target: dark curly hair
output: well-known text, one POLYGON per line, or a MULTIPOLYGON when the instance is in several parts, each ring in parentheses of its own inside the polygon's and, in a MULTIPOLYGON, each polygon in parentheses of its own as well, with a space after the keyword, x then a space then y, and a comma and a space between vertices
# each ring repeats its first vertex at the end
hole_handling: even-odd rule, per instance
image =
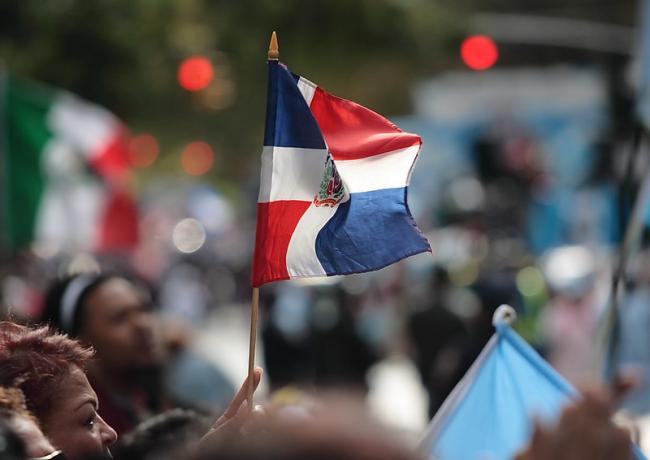
POLYGON ((92 358, 94 351, 90 348, 84 347, 78 342, 45 326, 32 328, 5 321, 0 323, 0 386, 19 388, 25 396, 27 407, 38 419, 42 419, 50 410, 53 397, 56 393, 62 379, 67 376, 75 365, 84 371, 88 361, 92 358))

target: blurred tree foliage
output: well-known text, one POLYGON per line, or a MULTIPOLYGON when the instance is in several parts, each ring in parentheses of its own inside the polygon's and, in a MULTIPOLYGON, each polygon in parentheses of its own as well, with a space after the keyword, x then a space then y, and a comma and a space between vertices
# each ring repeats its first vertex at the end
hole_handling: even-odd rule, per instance
POLYGON ((136 132, 149 131, 161 141, 161 157, 152 169, 140 176, 179 172, 178 154, 185 144, 194 139, 203 139, 212 144, 217 154, 217 163, 210 177, 213 181, 240 181, 256 170, 261 145, 265 108, 266 80, 266 52, 271 31, 278 30, 281 58, 294 70, 340 96, 355 100, 387 115, 409 112, 409 87, 422 74, 447 66, 456 53, 458 41, 463 32, 462 9, 425 0, 21 0, 0 0, 0 58, 8 70, 20 76, 36 79, 74 92, 115 112, 136 132), (177 82, 177 68, 182 59, 195 54, 211 57, 216 67, 216 79, 210 88, 195 94, 184 91, 177 82))
POLYGON ((474 11, 566 16, 633 24, 636 5, 633 0, 606 1, 602 0, 397 0, 0 0, 0 60, 10 72, 62 87, 109 108, 127 122, 134 132, 149 131, 161 141, 161 157, 151 169, 139 175, 145 180, 154 174, 179 172, 179 151, 192 139, 206 139, 215 149, 218 161, 209 178, 221 182, 238 182, 256 173, 264 120, 266 85, 265 57, 271 30, 278 30, 281 57, 292 69, 338 95, 352 99, 390 116, 409 112, 409 89, 415 80, 442 70, 460 66, 457 49, 474 11), (182 90, 176 80, 178 65, 186 57, 199 53, 211 57, 216 67, 216 79, 209 88, 195 95, 182 90))

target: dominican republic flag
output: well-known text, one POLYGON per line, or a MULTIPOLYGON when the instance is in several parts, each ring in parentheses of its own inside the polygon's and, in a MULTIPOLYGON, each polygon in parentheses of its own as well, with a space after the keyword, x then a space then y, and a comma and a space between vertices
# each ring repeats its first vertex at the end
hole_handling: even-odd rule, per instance
POLYGON ((274 60, 269 60, 268 97, 260 189, 258 198, 256 240, 253 270, 253 286, 257 287, 268 282, 293 278, 349 274, 377 270, 408 256, 432 250, 415 223, 407 206, 407 188, 413 167, 421 146, 421 137, 403 131, 378 114, 353 102, 333 96, 309 81, 290 72, 286 66, 274 60))
MULTIPOLYGON (((565 405, 580 397, 578 392, 508 325, 507 317, 514 319, 516 315, 511 307, 503 305, 495 311, 493 322, 497 330, 479 356, 445 401, 434 417, 421 444, 422 450, 428 458, 439 460, 481 460, 485 459, 510 460, 529 443, 533 430, 535 416, 549 424, 559 417, 565 405)), ((636 445, 632 445, 633 458, 639 460, 646 459, 636 445)))
POLYGON ((33 242, 46 243, 53 248, 71 250, 111 250, 132 248, 137 241, 137 214, 129 183, 126 129, 115 116, 103 108, 85 101, 70 93, 51 89, 4 74, 0 74, 0 171, 3 175, 0 179, 0 245, 9 250, 19 249, 33 242))

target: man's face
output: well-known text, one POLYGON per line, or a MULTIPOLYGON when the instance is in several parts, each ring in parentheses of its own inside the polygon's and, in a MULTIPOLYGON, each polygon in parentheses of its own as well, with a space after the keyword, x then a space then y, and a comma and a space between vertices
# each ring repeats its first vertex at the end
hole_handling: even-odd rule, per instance
POLYGON ((86 300, 84 319, 81 330, 81 337, 95 348, 100 365, 111 370, 135 370, 158 363, 161 359, 161 344, 156 333, 155 322, 148 297, 127 280, 120 278, 111 278, 101 284, 89 294, 86 300))

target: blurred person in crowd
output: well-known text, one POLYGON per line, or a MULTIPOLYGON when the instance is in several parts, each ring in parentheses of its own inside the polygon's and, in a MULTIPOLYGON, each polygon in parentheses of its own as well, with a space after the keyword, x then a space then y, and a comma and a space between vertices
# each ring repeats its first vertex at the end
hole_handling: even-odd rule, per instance
POLYGON ((509 118, 500 120, 475 139, 472 149, 475 158, 478 175, 485 188, 485 208, 488 212, 485 217, 488 233, 491 234, 517 238, 523 236, 524 232, 525 211, 530 203, 532 192, 543 175, 544 168, 539 140, 524 126, 518 123, 513 119, 509 118))
POLYGON ((228 436, 215 443, 201 443, 193 460, 256 460, 260 459, 273 460, 413 460, 421 458, 415 452, 399 443, 392 434, 379 427, 359 409, 361 404, 358 400, 337 397, 322 399, 306 411, 298 411, 284 412, 280 415, 266 417, 260 421, 254 436, 228 436))
POLYGON ((313 378, 313 373, 310 350, 312 345, 312 340, 310 332, 310 319, 312 304, 311 290, 304 286, 300 286, 293 282, 287 282, 261 290, 262 325, 261 336, 270 385, 273 391, 289 385, 300 385, 309 384, 313 378))
POLYGON ((469 317, 466 321, 469 337, 464 355, 463 369, 468 369, 480 353, 494 333, 493 316, 496 309, 503 304, 510 305, 517 309, 520 304, 520 300, 515 283, 515 275, 511 267, 507 266, 503 261, 497 261, 489 259, 484 264, 486 268, 482 268, 476 281, 470 288, 478 297, 480 304, 477 313, 469 317))
MULTIPOLYGON (((225 413, 198 442, 194 442, 201 430, 187 414, 164 416, 141 427, 132 437, 141 439, 142 458, 170 458, 166 454, 187 458, 193 451, 196 459, 244 460, 249 459, 289 460, 298 459, 416 460, 416 454, 398 444, 386 433, 375 428, 369 420, 358 416, 356 403, 346 400, 338 404, 328 399, 311 407, 309 412, 287 411, 275 417, 252 417, 245 403, 246 387, 245 381, 225 413)), ((74 460, 109 455, 108 446, 116 440, 116 434, 96 413, 97 399, 82 369, 92 353, 77 342, 44 327, 32 329, 3 321, 0 325, 0 384, 15 385, 26 395, 27 407, 37 414, 46 434, 69 460, 74 460)), ((521 454, 520 459, 543 460, 554 458, 594 458, 593 453, 605 453, 606 458, 622 459, 629 458, 629 438, 620 430, 613 427, 609 421, 617 397, 605 392, 586 392, 582 399, 565 410, 556 429, 537 428, 529 448, 521 454)), ((261 371, 258 367, 254 375, 254 389, 260 383, 261 371)))
MULTIPOLYGON (((198 447, 194 460, 205 460, 217 458, 221 460, 300 460, 304 459, 317 460, 414 460, 429 457, 428 453, 403 446, 393 435, 375 424, 361 409, 361 401, 344 397, 340 394, 326 395, 317 401, 312 401, 307 410, 278 413, 260 419, 254 436, 228 436, 219 439, 217 443, 202 443, 198 447)), ((629 433, 615 425, 611 419, 615 407, 634 382, 620 379, 611 390, 594 387, 586 389, 581 398, 565 408, 555 426, 536 425, 529 444, 517 455, 517 460, 553 460, 558 459, 587 460, 598 458, 624 460, 633 459, 629 433)))
POLYGON ((636 256, 634 263, 633 282, 619 310, 619 328, 615 338, 615 351, 611 368, 623 370, 629 369, 639 373, 642 378, 640 383, 623 402, 623 408, 634 414, 640 415, 650 413, 650 250, 646 249, 636 256))
POLYGON ((98 399, 85 374, 85 369, 92 355, 92 350, 83 347, 77 342, 63 335, 54 333, 47 326, 33 329, 8 322, 0 322, 0 386, 19 388, 25 396, 27 408, 36 416, 44 433, 55 447, 62 450, 68 460, 82 459, 87 455, 110 455, 109 447, 117 440, 117 433, 98 415, 98 399))
POLYGON ((467 346, 468 333, 463 322, 448 306, 451 286, 447 271, 441 267, 435 267, 431 276, 432 280, 430 284, 430 301, 420 309, 416 310, 408 319, 408 330, 415 353, 414 360, 420 374, 421 379, 429 397, 429 417, 432 418, 435 413, 465 371, 463 359, 464 350, 467 346))
POLYGON ((360 294, 348 292, 338 283, 330 289, 319 292, 315 301, 312 322, 312 338, 313 342, 312 359, 315 367, 314 382, 316 386, 358 392, 363 395, 369 390, 366 376, 369 369, 377 360, 379 355, 368 335, 364 334, 360 322, 360 315, 367 294, 360 294))
POLYGON ((616 149, 612 139, 606 138, 595 144, 592 156, 593 159, 589 173, 584 182, 576 192, 573 205, 569 211, 572 215, 569 239, 570 241, 588 245, 596 245, 613 246, 619 243, 622 235, 622 214, 619 208, 620 204, 620 185, 616 179, 616 159, 619 155, 612 154, 616 149))
MULTIPOLYGON (((15 434, 21 439, 25 447, 26 453, 30 458, 44 457, 48 456, 52 457, 56 455, 58 451, 54 448, 42 431, 37 420, 27 408, 25 399, 21 390, 17 388, 8 388, 0 386, 0 418, 6 421, 15 434)), ((1 454, 0 458, 4 458, 1 454)))
POLYGON ((144 287, 135 284, 124 277, 110 274, 80 274, 54 283, 47 293, 45 301, 44 322, 73 337, 78 337, 83 343, 93 347, 95 351, 95 359, 88 364, 88 378, 96 392, 102 417, 120 434, 127 432, 145 418, 164 409, 171 404, 164 391, 163 380, 163 364, 164 352, 152 310, 152 301, 144 287))
POLYGON ((102 416, 121 434, 129 431, 147 417, 175 406, 188 407, 203 411, 222 411, 234 393, 232 385, 213 365, 187 348, 187 334, 180 323, 174 324, 172 318, 165 322, 167 337, 163 337, 158 318, 154 314, 151 294, 145 286, 123 276, 114 274, 81 274, 55 282, 48 291, 45 302, 44 321, 96 349, 96 359, 89 366, 88 376, 99 397, 102 416))
POLYGON ((275 390, 287 385, 307 386, 312 385, 331 388, 343 388, 364 393, 367 391, 366 372, 377 359, 377 354, 359 327, 359 314, 363 300, 362 295, 349 294, 339 285, 303 286, 298 283, 285 282, 275 288, 274 292, 263 292, 266 308, 263 318, 262 336, 271 386, 275 390))
POLYGON ((20 437, 16 434, 6 419, 0 416, 0 459, 5 460, 27 460, 27 455, 24 443, 20 437))
POLYGON ((600 316, 607 297, 608 282, 600 280, 593 255, 587 248, 579 246, 569 246, 556 249, 547 255, 543 262, 543 271, 550 290, 550 299, 541 314, 542 330, 547 351, 547 359, 555 369, 572 383, 578 385, 592 377, 597 357, 596 340, 600 316))
POLYGON ((172 409, 145 420, 132 431, 121 438, 119 443, 113 451, 114 459, 119 460, 155 460, 188 458, 196 442, 207 432, 209 425, 205 417, 192 410, 172 409))
MULTIPOLYGON (((92 350, 84 347, 77 341, 46 327, 31 328, 8 322, 0 322, 0 386, 19 388, 25 396, 26 406, 37 418, 50 442, 64 453, 67 460, 110 457, 109 447, 117 440, 117 434, 98 414, 98 398, 85 375, 85 369, 93 354, 92 350)), ((133 437, 142 449, 154 449, 153 444, 148 444, 146 438, 155 438, 161 445, 157 452, 162 452, 162 445, 166 445, 171 452, 171 445, 178 440, 180 453, 184 442, 193 437, 198 441, 201 432, 199 425, 189 421, 187 416, 167 416, 144 425, 133 437)), ((202 438, 207 442, 221 437, 226 433, 240 432, 248 418, 250 411, 245 407, 248 379, 244 383, 226 411, 212 426, 202 438)), ((257 388, 261 380, 263 370, 256 368, 254 373, 253 390, 257 388)))

